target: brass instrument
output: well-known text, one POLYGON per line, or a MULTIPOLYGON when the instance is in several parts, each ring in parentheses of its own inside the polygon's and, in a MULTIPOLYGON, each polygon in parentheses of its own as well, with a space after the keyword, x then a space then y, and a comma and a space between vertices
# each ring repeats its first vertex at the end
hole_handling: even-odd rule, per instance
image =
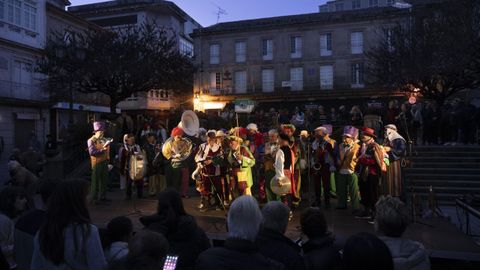
POLYGON ((320 143, 316 146, 318 147, 314 150, 313 151, 313 164, 312 168, 314 171, 314 173, 317 173, 321 170, 322 166, 319 159, 319 154, 318 152, 321 146, 320 143))
POLYGON ((172 162, 181 162, 188 158, 190 155, 192 151, 193 145, 190 139, 184 137, 177 141, 175 141, 173 137, 170 137, 164 144, 162 148, 163 155, 168 159, 172 158, 171 159, 172 162))

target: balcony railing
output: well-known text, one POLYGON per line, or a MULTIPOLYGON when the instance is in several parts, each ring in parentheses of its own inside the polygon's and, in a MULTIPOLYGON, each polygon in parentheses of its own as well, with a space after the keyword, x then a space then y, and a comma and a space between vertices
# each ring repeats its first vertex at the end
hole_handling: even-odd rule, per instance
POLYGON ((0 97, 26 100, 41 101, 47 101, 49 96, 39 85, 18 83, 10 81, 0 80, 0 97))

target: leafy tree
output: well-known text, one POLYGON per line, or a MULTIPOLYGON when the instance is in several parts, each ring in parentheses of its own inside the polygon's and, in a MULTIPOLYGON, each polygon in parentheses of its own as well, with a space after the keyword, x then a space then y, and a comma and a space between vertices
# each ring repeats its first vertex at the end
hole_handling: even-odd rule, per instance
POLYGON ((47 75, 48 79, 47 85, 54 94, 53 96, 62 97, 67 83, 75 92, 88 94, 98 92, 105 94, 110 98, 110 104, 111 112, 115 112, 115 108, 117 104, 135 93, 148 91, 154 89, 165 89, 172 90, 178 95, 186 95, 191 94, 194 70, 191 58, 180 53, 174 32, 152 23, 145 23, 138 27, 124 28, 113 31, 88 30, 83 33, 74 33, 66 40, 62 34, 55 34, 48 40, 45 55, 38 65, 38 70, 47 75), (61 50, 65 50, 66 54, 62 55, 61 50))
POLYGON ((410 17, 387 29, 383 29, 379 44, 366 53, 369 63, 369 77, 373 79, 373 83, 385 88, 395 91, 401 90, 407 93, 416 92, 420 94, 425 98, 435 100, 441 105, 449 97, 463 90, 475 88, 480 85, 479 75, 480 25, 478 3, 474 0, 451 0, 425 6, 413 6, 410 17))

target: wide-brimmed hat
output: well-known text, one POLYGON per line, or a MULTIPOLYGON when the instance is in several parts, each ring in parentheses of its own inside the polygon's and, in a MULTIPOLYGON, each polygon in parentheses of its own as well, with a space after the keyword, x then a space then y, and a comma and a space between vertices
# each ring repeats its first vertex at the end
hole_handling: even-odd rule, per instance
POLYGON ((371 128, 367 127, 362 127, 361 132, 362 130, 362 135, 364 135, 375 138, 378 136, 375 135, 375 131, 371 128))
POLYGON ((344 129, 343 136, 346 136, 352 138, 357 138, 358 136, 358 129, 352 126, 345 126, 344 129))
POLYGON ((209 130, 206 132, 206 136, 208 137, 212 137, 212 138, 216 137, 216 133, 218 133, 214 130, 209 130))
POLYGON ((224 131, 223 130, 220 130, 216 131, 216 132, 215 136, 218 137, 225 137, 226 135, 224 131))
POLYGON ((104 131, 106 130, 106 126, 105 122, 101 121, 97 121, 93 122, 93 131, 94 133, 98 131, 104 131))
POLYGON ((393 124, 388 124, 390 125, 387 125, 383 128, 388 129, 390 129, 396 131, 397 131, 397 127, 393 124))
POLYGON ((292 130, 292 132, 295 132, 296 128, 293 124, 282 124, 281 126, 281 130, 284 131, 288 129, 292 130))
POLYGON ((246 128, 248 130, 258 131, 258 127, 255 123, 251 123, 247 125, 246 128))
POLYGON ((240 145, 243 141, 243 139, 237 136, 229 136, 228 139, 230 141, 237 141, 240 145))

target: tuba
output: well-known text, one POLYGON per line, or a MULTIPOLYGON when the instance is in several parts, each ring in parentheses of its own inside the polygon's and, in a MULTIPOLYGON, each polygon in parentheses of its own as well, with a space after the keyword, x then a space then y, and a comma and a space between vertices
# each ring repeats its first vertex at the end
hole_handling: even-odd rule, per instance
POLYGON ((164 144, 162 148, 162 151, 164 155, 168 160, 170 157, 172 162, 181 162, 188 158, 190 155, 192 151, 193 145, 190 139, 184 137, 179 140, 180 141, 175 141, 173 137, 170 137, 164 144))

